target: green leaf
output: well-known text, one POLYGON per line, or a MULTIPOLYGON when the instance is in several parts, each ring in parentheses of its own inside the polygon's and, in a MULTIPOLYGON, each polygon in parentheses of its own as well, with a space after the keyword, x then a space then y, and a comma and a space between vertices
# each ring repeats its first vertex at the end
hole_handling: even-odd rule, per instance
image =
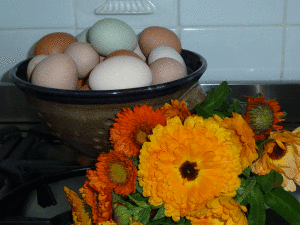
POLYGON ((242 174, 248 178, 250 177, 251 171, 251 167, 250 166, 246 168, 245 168, 242 173, 242 174))
POLYGON ((241 103, 238 99, 232 98, 232 101, 233 111, 237 113, 242 114, 243 110, 241 106, 241 103))
POLYGON ((240 187, 236 190, 237 194, 237 197, 236 195, 235 199, 239 204, 246 206, 246 205, 248 202, 248 195, 252 192, 255 185, 256 185, 256 181, 255 178, 251 177, 247 178, 248 179, 241 178, 241 183, 240 187))
POLYGON ((138 155, 136 156, 131 158, 131 160, 136 167, 138 167, 139 161, 139 156, 138 155))
POLYGON ((143 189, 139 184, 138 179, 136 182, 136 191, 142 194, 143 193, 143 189))
POLYGON ((264 195, 264 197, 265 203, 277 213, 283 217, 286 221, 292 225, 299 225, 300 217, 300 204, 298 200, 290 193, 286 191, 280 187, 277 187, 272 190, 264 195))
POLYGON ((273 189, 273 188, 280 187, 283 181, 283 178, 281 174, 276 171, 272 170, 269 174, 260 176, 258 175, 254 175, 256 176, 256 180, 262 190, 266 193, 267 193, 273 189))
POLYGON ((265 225, 266 219, 266 213, 263 194, 258 185, 255 185, 251 192, 248 196, 248 201, 250 205, 250 207, 248 219, 248 225, 265 225))
POLYGON ((118 224, 122 225, 126 225, 129 224, 132 214, 131 210, 128 210, 126 206, 119 205, 114 211, 115 214, 118 221, 118 224))
POLYGON ((165 210, 163 205, 161 208, 160 207, 156 214, 154 218, 152 219, 153 221, 161 219, 165 217, 165 210))
POLYGON ((202 109, 199 109, 197 113, 198 115, 203 117, 204 118, 213 117, 211 116, 217 115, 222 118, 224 118, 226 115, 222 112, 214 110, 209 110, 201 108, 202 109))
POLYGON ((254 98, 261 98, 259 97, 263 94, 261 93, 256 93, 254 96, 254 98))
POLYGON ((133 213, 134 219, 133 217, 133 222, 139 222, 143 224, 144 224, 148 223, 150 219, 151 209, 150 207, 145 208, 135 207, 138 209, 134 210, 133 209, 133 213))
POLYGON ((210 111, 219 110, 219 109, 223 103, 223 101, 227 98, 231 91, 231 90, 228 86, 227 82, 225 81, 223 81, 218 87, 213 90, 207 92, 207 98, 199 105, 195 107, 196 112, 198 113, 199 110, 204 109, 210 111))
POLYGON ((133 198, 138 201, 148 202, 148 198, 143 196, 141 193, 136 192, 136 193, 131 194, 130 196, 133 198))
POLYGON ((139 207, 146 208, 148 208, 152 206, 144 201, 141 201, 137 199, 135 199, 132 195, 128 195, 128 196, 130 199, 131 200, 136 203, 139 207))

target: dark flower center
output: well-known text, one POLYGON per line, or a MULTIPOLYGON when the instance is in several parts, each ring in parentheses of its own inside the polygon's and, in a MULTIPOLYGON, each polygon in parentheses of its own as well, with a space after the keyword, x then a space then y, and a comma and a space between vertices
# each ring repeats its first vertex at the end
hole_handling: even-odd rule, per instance
POLYGON ((265 132, 273 125, 274 119, 274 112, 272 108, 267 104, 257 104, 253 106, 253 107, 249 112, 249 119, 250 125, 254 131, 255 133, 260 134, 265 132))
POLYGON ((199 169, 197 169, 197 163, 188 161, 187 161, 180 166, 179 170, 183 179, 187 179, 189 181, 195 180, 198 177, 199 169))
POLYGON ((286 150, 284 150, 281 148, 276 144, 273 149, 272 153, 268 153, 269 157, 273 160, 278 160, 282 158, 286 154, 286 150))

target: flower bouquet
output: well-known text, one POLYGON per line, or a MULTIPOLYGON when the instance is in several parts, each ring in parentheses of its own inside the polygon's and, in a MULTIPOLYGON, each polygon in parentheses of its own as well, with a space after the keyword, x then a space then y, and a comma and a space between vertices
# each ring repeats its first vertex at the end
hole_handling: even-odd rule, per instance
POLYGON ((110 138, 113 148, 109 153, 100 155, 94 169, 86 170, 87 179, 79 191, 80 195, 66 187, 64 189, 72 210, 73 224, 128 224, 132 225, 179 224, 245 225, 243 224, 264 225, 266 221, 266 204, 292 225, 300 224, 300 204, 290 192, 296 191, 296 184, 300 186, 300 128, 293 131, 289 131, 278 125, 286 115, 280 109, 279 103, 274 100, 266 101, 262 93, 252 97, 247 96, 248 103, 233 98, 229 104, 226 100, 231 90, 225 81, 215 89, 208 92, 205 100, 190 111, 184 101, 173 100, 156 110, 146 105, 136 106, 132 109, 125 109, 116 115, 115 121, 110 131, 110 138))

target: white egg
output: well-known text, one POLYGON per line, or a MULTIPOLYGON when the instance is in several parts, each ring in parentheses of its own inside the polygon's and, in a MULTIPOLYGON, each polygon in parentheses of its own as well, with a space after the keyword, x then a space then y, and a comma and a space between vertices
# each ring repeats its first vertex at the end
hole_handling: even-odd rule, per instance
POLYGON ((149 65, 159 58, 163 58, 167 57, 168 58, 172 58, 176 60, 181 63, 184 67, 186 67, 185 63, 182 57, 174 48, 168 46, 162 45, 164 46, 159 46, 153 49, 150 53, 148 57, 148 63, 149 65))
POLYGON ((124 89, 141 87, 151 85, 152 81, 152 74, 150 69, 147 64, 143 61, 137 58, 130 56, 116 56, 105 60, 95 67, 91 72, 89 78, 89 85, 92 90, 105 90, 124 89))

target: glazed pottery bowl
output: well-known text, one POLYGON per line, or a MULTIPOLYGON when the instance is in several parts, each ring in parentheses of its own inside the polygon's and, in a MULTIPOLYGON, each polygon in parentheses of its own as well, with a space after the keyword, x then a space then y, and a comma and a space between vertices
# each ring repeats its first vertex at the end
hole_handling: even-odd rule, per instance
POLYGON ((146 104, 151 106, 155 109, 160 107, 172 99, 177 99, 186 101, 190 109, 203 100, 205 96, 197 84, 199 79, 205 71, 207 67, 207 63, 204 57, 196 53, 183 49, 181 54, 186 64, 188 71, 188 75, 181 79, 166 83, 138 88, 114 90, 102 91, 84 90, 67 90, 48 88, 35 85, 27 81, 27 66, 30 60, 30 58, 18 64, 9 71, 9 75, 12 80, 23 93, 38 116, 48 130, 70 147, 81 157, 96 159, 99 154, 108 152, 111 148, 109 140, 109 131, 117 113, 121 112, 122 108, 131 108, 136 105, 146 104))

